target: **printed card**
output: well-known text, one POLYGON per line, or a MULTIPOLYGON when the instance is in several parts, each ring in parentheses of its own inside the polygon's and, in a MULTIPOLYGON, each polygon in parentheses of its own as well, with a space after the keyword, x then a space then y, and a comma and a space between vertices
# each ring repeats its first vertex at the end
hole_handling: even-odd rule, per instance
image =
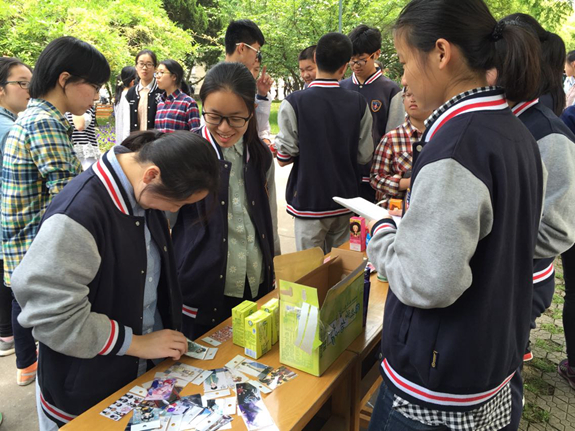
POLYGON ((239 371, 250 375, 256 377, 263 373, 270 373, 274 368, 250 359, 245 359, 235 368, 239 371))
POLYGON ((233 334, 232 326, 225 326, 219 330, 209 336, 202 339, 204 341, 209 344, 213 346, 218 346, 222 343, 232 338, 233 334))
POLYGON ((125 415, 129 413, 143 401, 143 397, 129 393, 128 393, 109 406, 100 413, 101 415, 113 420, 118 421, 124 417, 125 415))
POLYGON ((159 415, 160 409, 155 408, 154 404, 144 401, 134 410, 134 414, 132 420, 131 431, 142 431, 160 428, 161 424, 159 415))
POLYGON ((198 344, 188 339, 187 341, 188 343, 188 351, 185 353, 186 355, 196 359, 204 360, 205 357, 207 352, 208 348, 198 344))
POLYGON ((275 426, 273 419, 269 413, 262 399, 258 389, 249 383, 236 384, 236 389, 238 405, 242 417, 249 431, 256 430, 267 427, 275 426))
POLYGON ((198 377, 191 382, 193 384, 197 385, 201 385, 212 373, 211 369, 206 371, 203 371, 198 377))
POLYGON ((225 389, 234 388, 235 384, 231 375, 229 371, 225 368, 222 368, 213 370, 212 374, 204 381, 204 392, 217 391, 225 389))
POLYGON ((257 388, 263 393, 266 394, 268 394, 272 392, 272 390, 260 382, 259 381, 251 380, 248 383, 257 388))
POLYGON ((258 376, 258 380, 273 390, 277 387, 290 380, 298 376, 297 374, 284 366, 282 366, 276 369, 275 369, 270 372, 265 374, 263 373, 258 376))
POLYGON ((147 393, 146 400, 167 400, 171 397, 176 383, 176 379, 157 379, 153 381, 153 382, 147 393))
POLYGON ((245 357, 241 355, 238 355, 230 361, 225 365, 226 368, 231 369, 235 369, 246 359, 245 357))
POLYGON ((213 391, 205 393, 206 394, 202 396, 202 402, 203 400, 204 404, 209 400, 224 397, 231 395, 231 393, 229 389, 223 389, 225 390, 213 391))
POLYGON ((174 376, 172 377, 183 379, 188 381, 192 381, 201 374, 205 370, 179 362, 177 362, 163 372, 167 374, 174 376))
POLYGON ((214 359, 218 350, 218 348, 208 348, 205 356, 204 360, 210 360, 214 359))

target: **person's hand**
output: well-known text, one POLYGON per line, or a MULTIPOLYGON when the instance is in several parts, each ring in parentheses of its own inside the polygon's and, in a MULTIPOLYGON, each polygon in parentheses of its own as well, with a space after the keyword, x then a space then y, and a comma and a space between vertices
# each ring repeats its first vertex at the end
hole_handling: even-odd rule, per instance
POLYGON ((411 178, 403 178, 399 180, 399 190, 402 191, 407 190, 410 186, 411 178))
POLYGON ((144 359, 156 359, 169 357, 177 361, 183 354, 187 352, 187 339, 181 332, 165 329, 144 335, 133 335, 132 342, 126 353, 128 355, 144 359))
POLYGON ((274 82, 270 76, 266 74, 266 66, 264 66, 260 76, 256 82, 257 88, 257 92, 260 96, 265 97, 267 96, 274 82))
POLYGON ((396 208, 388 211, 391 216, 401 217, 403 213, 402 209, 396 208))

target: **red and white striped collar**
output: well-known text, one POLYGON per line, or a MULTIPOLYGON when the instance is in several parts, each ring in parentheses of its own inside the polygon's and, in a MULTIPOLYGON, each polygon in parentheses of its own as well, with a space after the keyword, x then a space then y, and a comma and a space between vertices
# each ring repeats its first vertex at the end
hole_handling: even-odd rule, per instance
POLYGON ((539 103, 539 98, 533 100, 516 104, 512 109, 513 114, 514 114, 518 117, 526 111, 532 107, 539 103))
POLYGON ((313 87, 332 88, 338 88, 340 87, 339 83, 335 80, 322 79, 318 79, 313 81, 308 85, 308 89, 313 87))
POLYGON ((103 184, 114 204, 122 213, 129 215, 133 215, 133 211, 128 199, 119 179, 118 179, 108 158, 111 157, 111 153, 114 149, 111 149, 105 154, 95 163, 92 166, 93 171, 103 184))
POLYGON ((209 142, 214 149, 219 160, 223 160, 223 155, 220 147, 215 140, 209 131, 207 127, 206 125, 202 126, 201 135, 205 139, 209 142))
POLYGON ((382 76, 383 75, 381 69, 377 69, 375 73, 370 76, 363 84, 360 83, 357 78, 355 73, 356 72, 352 73, 352 82, 356 85, 368 85, 372 83, 382 76))
POLYGON ((503 92, 498 90, 492 91, 483 91, 466 96, 465 94, 457 96, 459 100, 451 100, 446 104, 452 104, 446 109, 444 104, 431 118, 435 117, 427 126, 423 139, 424 142, 429 142, 438 131, 450 120, 455 117, 468 113, 482 111, 494 111, 506 109, 508 105, 503 92), (436 116, 441 109, 445 110, 440 115, 436 116))

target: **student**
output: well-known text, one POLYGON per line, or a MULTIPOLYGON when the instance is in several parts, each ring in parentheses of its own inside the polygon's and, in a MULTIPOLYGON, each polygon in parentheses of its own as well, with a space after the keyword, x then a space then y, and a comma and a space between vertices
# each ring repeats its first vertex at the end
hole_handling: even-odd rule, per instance
POLYGON ((572 83, 567 90, 566 88, 566 107, 572 106, 575 102, 575 85, 572 84, 575 83, 575 50, 574 50, 567 53, 565 65, 565 73, 567 77, 566 83, 572 83))
POLYGON ((191 130, 200 126, 200 120, 198 107, 194 99, 187 94, 182 89, 184 85, 189 92, 189 88, 183 79, 184 71, 180 64, 174 60, 165 60, 160 63, 154 76, 155 76, 159 90, 166 91, 162 101, 158 104, 155 121, 155 128, 160 131, 165 132, 169 132, 177 130, 191 130))
MULTIPOLYGON (((37 232, 40 221, 52 198, 74 177, 82 171, 81 164, 75 154, 68 134, 72 129, 64 115, 65 111, 80 116, 97 100, 100 86, 109 80, 110 69, 106 60, 100 52, 87 43, 72 37, 61 37, 51 42, 39 56, 29 88, 30 99, 26 111, 17 119, 8 136, 4 150, 2 176, 2 223, 5 285, 10 287, 12 273, 26 253, 37 232)), ((36 347, 31 331, 21 328, 17 320, 21 308, 14 299, 12 313, 15 341, 18 385, 26 385, 34 381, 37 363, 36 347)))
POLYGON ((77 116, 68 112, 64 115, 72 127, 72 135, 71 137, 75 153, 82 165, 83 170, 88 169, 91 165, 97 161, 100 156, 100 152, 96 136, 96 113, 94 107, 90 107, 83 115, 77 116))
POLYGON ((403 199, 410 184, 410 176, 412 165, 412 145, 419 141, 425 128, 424 121, 431 115, 432 111, 422 111, 408 87, 404 87, 403 92, 404 105, 406 113, 405 123, 385 135, 375 150, 373 163, 371 168, 370 181, 371 185, 376 191, 376 198, 378 202, 384 200, 382 207, 388 208, 390 198, 403 199))
POLYGON ((125 127, 124 135, 129 129, 128 135, 132 131, 153 129, 158 104, 161 100, 162 90, 158 88, 157 83, 154 77, 155 70, 158 64, 156 55, 153 51, 146 49, 139 52, 136 56, 135 62, 136 68, 139 78, 139 82, 133 87, 129 89, 125 96, 128 103, 129 121, 125 127))
POLYGON ((258 139, 254 115, 255 80, 249 70, 242 64, 225 62, 217 65, 209 71, 201 88, 202 114, 206 124, 196 132, 207 139, 219 159, 220 183, 218 194, 194 205, 186 205, 180 210, 172 233, 176 255, 179 281, 183 297, 183 333, 190 339, 195 339, 231 316, 231 309, 246 299, 255 300, 273 289, 273 256, 281 253, 277 231, 277 210, 273 159, 267 147, 258 139))
POLYGON ((68 422, 148 370, 148 359, 179 358, 187 349, 187 341, 181 333, 181 295, 177 282, 174 255, 164 211, 177 211, 182 205, 194 203, 217 191, 218 175, 217 159, 208 144, 199 136, 182 131, 168 134, 148 130, 132 134, 125 142, 125 146, 115 146, 94 165, 63 189, 47 210, 36 238, 13 276, 14 293, 22 305, 21 323, 32 329, 40 344, 40 363, 37 396, 40 430, 51 430, 68 422))
POLYGON ((314 247, 320 247, 326 252, 344 243, 348 238, 350 212, 333 201, 334 196, 349 198, 358 196, 360 180, 360 166, 369 162, 373 156, 372 116, 364 97, 358 93, 341 88, 338 82, 344 74, 352 52, 352 44, 347 36, 337 33, 328 33, 322 37, 318 43, 315 55, 317 67, 317 77, 306 90, 292 93, 281 103, 278 115, 279 133, 276 138, 277 156, 280 167, 293 163, 286 190, 287 212, 295 217, 294 227, 297 250, 303 250, 314 247))
MULTIPOLYGON (((239 62, 243 64, 251 71, 256 62, 262 63, 262 58, 261 49, 265 43, 264 35, 255 23, 246 19, 231 21, 226 30, 225 39, 225 62, 239 62)), ((255 99, 258 136, 268 147, 271 143, 271 127, 269 123, 269 119, 271 108, 271 100, 270 90, 273 84, 273 80, 266 72, 266 68, 264 65, 260 77, 256 80, 257 92, 255 99)))
MULTIPOLYGON (((15 58, 7 57, 0 57, 0 173, 2 165, 2 156, 8 133, 16 120, 19 113, 25 110, 30 98, 28 90, 32 73, 30 67, 15 58)), ((0 356, 6 356, 15 352, 13 331, 11 322, 12 308, 12 295, 10 290, 1 283, 0 288, 0 356)), ((0 247, 0 273, 3 279, 3 269, 2 252, 0 247)), ((2 238, 2 233, 0 229, 0 242, 2 238)))
MULTIPOLYGON (((400 91, 399 86, 383 75, 381 69, 376 68, 375 62, 381 54, 381 34, 379 30, 362 24, 350 32, 349 37, 353 45, 353 53, 349 64, 353 72, 351 77, 343 80, 340 84, 342 88, 358 92, 365 97, 373 117, 372 139, 375 148, 385 133, 389 109, 392 98, 400 91)), ((367 164, 362 170, 362 174, 360 190, 360 195, 371 202, 375 201, 375 191, 370 185, 370 170, 371 164, 367 164)))
POLYGON ((114 104, 115 129, 116 135, 116 144, 121 144, 124 139, 129 135, 129 105, 125 97, 128 90, 134 86, 137 77, 136 68, 132 66, 125 66, 122 70, 117 79, 114 104))
MULTIPOLYGON (((535 254, 533 281, 533 303, 531 321, 531 327, 535 328, 535 321, 551 304, 554 292, 554 261, 557 256, 571 248, 575 240, 575 184, 572 180, 575 176, 575 136, 563 122, 539 99, 546 95, 557 101, 559 110, 564 106, 561 67, 564 63, 564 44, 559 36, 544 30, 533 17, 523 14, 513 14, 502 19, 508 26, 521 24, 532 30, 541 44, 541 69, 538 96, 530 100, 515 101, 508 98, 508 102, 513 112, 529 130, 537 141, 543 162, 548 173, 545 192, 544 206, 535 254), (556 61, 551 61, 555 52, 556 61)), ((531 360, 533 356, 528 345, 523 360, 531 360)))
POLYGON ((394 42, 404 70, 402 84, 407 85, 423 110, 436 110, 427 122, 420 149, 415 148, 409 205, 398 228, 391 217, 370 224, 372 237, 367 249, 370 262, 390 280, 384 321, 385 335, 382 339, 382 370, 383 380, 369 427, 370 431, 389 429, 457 429, 472 428, 517 430, 522 408, 522 385, 519 371, 528 337, 532 297, 533 251, 536 245, 543 200, 543 168, 536 140, 509 109, 506 100, 532 100, 537 94, 540 77, 540 47, 534 35, 526 27, 496 22, 483 0, 412 0, 401 12, 395 24, 394 42), (487 86, 486 71, 495 67, 499 73, 498 85, 506 90, 487 86))
POLYGON ((310 83, 316 79, 317 67, 315 62, 315 58, 316 44, 308 47, 301 51, 298 57, 300 75, 304 83, 304 90, 308 87, 310 83))

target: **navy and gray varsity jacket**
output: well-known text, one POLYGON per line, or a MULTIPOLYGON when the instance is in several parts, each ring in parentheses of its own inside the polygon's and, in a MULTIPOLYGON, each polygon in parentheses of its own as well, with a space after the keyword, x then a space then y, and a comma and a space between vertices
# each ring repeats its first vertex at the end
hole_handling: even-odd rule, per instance
POLYGON ((133 380, 137 377, 139 358, 117 354, 128 347, 124 345, 127 326, 136 335, 142 335, 143 307, 147 264, 144 228, 146 223, 161 256, 161 275, 158 285, 157 306, 165 329, 179 330, 182 322, 182 300, 177 281, 175 261, 167 221, 162 211, 146 210, 146 218, 134 216, 126 193, 105 154, 97 163, 70 182, 53 200, 47 210, 35 240, 13 276, 12 285, 16 296, 23 309, 20 320, 24 327, 33 327, 33 333, 40 342, 38 377, 42 407, 47 416, 61 426, 133 380))
MULTIPOLYGON (((157 106, 162 100, 162 95, 164 91, 158 88, 157 83, 154 78, 154 82, 148 96, 147 123, 147 131, 154 128, 157 106)), ((137 91, 137 85, 135 85, 129 89, 125 97, 129 104, 130 122, 130 132, 141 130, 138 123, 138 108, 140 97, 137 91)))
POLYGON ((510 380, 522 362, 529 331, 533 286, 533 253, 537 241, 543 197, 543 170, 540 153, 535 139, 509 109, 502 90, 491 87, 471 91, 458 95, 441 107, 429 120, 421 145, 422 149, 414 163, 409 206, 398 229, 392 219, 381 220, 373 228, 367 254, 377 270, 387 276, 390 286, 384 317, 382 374, 390 390, 402 398, 428 408, 447 411, 463 411, 474 410, 495 396, 510 380))
POLYGON ((293 92, 282 102, 278 115, 280 131, 276 138, 277 158, 283 162, 293 161, 293 166, 289 178, 286 191, 287 212, 295 217, 306 218, 324 218, 352 214, 347 208, 343 208, 333 201, 332 197, 336 196, 350 198, 358 196, 361 177, 360 166, 368 163, 373 158, 372 117, 364 97, 358 93, 341 88, 336 80, 315 80, 305 90, 293 92))
MULTIPOLYGON (((216 197, 210 196, 197 203, 183 206, 180 210, 172 234, 176 255, 179 281, 183 294, 184 334, 188 331, 188 324, 195 322, 207 326, 214 326, 230 316, 224 313, 222 305, 224 296, 228 244, 227 243, 229 178, 232 164, 224 159, 220 148, 205 126, 196 131, 210 142, 218 156, 220 165, 220 188, 216 197)), ((245 150, 245 185, 247 198, 250 203, 249 213, 256 230, 264 262, 264 279, 260 287, 259 294, 265 294, 273 289, 274 232, 268 190, 272 185, 267 185, 265 175, 249 159, 249 152, 245 150)), ((265 173, 269 170, 273 160, 272 155, 268 152, 268 158, 265 162, 265 173)))

